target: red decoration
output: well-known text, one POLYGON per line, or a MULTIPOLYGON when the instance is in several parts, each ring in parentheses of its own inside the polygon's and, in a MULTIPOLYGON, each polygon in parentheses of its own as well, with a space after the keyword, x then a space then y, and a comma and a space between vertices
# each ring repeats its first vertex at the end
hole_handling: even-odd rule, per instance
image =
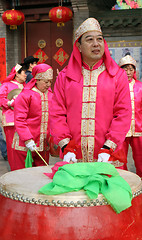
POLYGON ((3 13, 2 18, 3 22, 7 25, 10 25, 10 29, 17 29, 17 25, 21 25, 24 21, 25 17, 23 13, 21 11, 12 9, 13 10, 8 10, 3 13))
POLYGON ((5 38, 0 38, 0 81, 4 80, 6 77, 6 57, 5 42, 5 38))
POLYGON ((64 64, 69 57, 69 55, 61 48, 60 48, 53 57, 55 60, 56 62, 57 60, 57 63, 61 66, 64 64))
POLYGON ((43 50, 39 49, 33 56, 36 58, 39 58, 38 65, 40 63, 44 63, 48 58, 48 57, 43 50))
POLYGON ((70 20, 72 18, 73 14, 71 10, 69 8, 60 6, 59 7, 55 7, 51 9, 49 13, 49 17, 51 20, 52 21, 57 23, 57 26, 63 26, 64 24, 64 22, 66 22, 70 20))

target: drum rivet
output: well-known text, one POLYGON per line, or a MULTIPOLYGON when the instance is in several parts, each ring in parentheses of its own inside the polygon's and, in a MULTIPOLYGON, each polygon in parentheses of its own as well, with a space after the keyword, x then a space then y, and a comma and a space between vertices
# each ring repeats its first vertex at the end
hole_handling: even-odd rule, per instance
POLYGON ((67 201, 62 202, 65 204, 63 205, 67 205, 67 201))
POLYGON ((41 199, 38 199, 38 203, 41 203, 41 199))
POLYGON ((93 205, 96 206, 96 202, 93 202, 93 205))
POLYGON ((102 202, 100 200, 99 204, 102 205, 102 202))
POLYGON ((48 206, 49 202, 48 199, 47 201, 46 199, 45 202, 48 206))
POLYGON ((59 200, 56 202, 59 204, 62 202, 59 200))
POLYGON ((81 205, 81 202, 79 201, 76 202, 78 203, 76 204, 81 205))
POLYGON ((35 198, 32 198, 32 201, 35 202, 35 198))
POLYGON ((70 207, 70 203, 67 203, 67 207, 70 207))
POLYGON ((71 200, 70 205, 74 205, 74 202, 72 201, 71 200))
POLYGON ((77 207, 77 203, 74 203, 74 207, 77 207))
POLYGON ((85 204, 88 202, 85 200, 82 202, 85 204))
POLYGON ((87 206, 90 206, 90 203, 88 201, 87 206))
POLYGON ((100 200, 96 199, 96 203, 99 203, 99 201, 100 200))

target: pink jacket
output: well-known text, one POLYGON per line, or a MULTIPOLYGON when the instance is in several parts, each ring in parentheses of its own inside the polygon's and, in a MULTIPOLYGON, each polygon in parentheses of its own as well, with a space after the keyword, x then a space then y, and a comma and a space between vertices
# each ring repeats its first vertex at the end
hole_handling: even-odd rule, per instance
POLYGON ((129 83, 131 97, 132 109, 132 113, 131 126, 128 133, 127 133, 126 137, 128 137, 132 136, 137 137, 142 136, 142 82, 138 81, 140 80, 131 79, 131 81, 129 83))
MULTIPOLYGON (((96 81, 93 86, 95 90, 93 94, 95 100, 89 105, 92 107, 94 116, 93 118, 94 122, 90 121, 95 132, 89 132, 87 136, 84 136, 90 138, 94 136, 94 159, 96 159, 98 154, 99 149, 103 146, 106 141, 109 141, 114 144, 114 149, 119 146, 124 140, 130 126, 131 118, 131 104, 130 97, 128 80, 125 71, 116 66, 116 72, 115 76, 110 75, 107 69, 101 70, 96 69, 96 65, 91 71, 87 65, 84 65, 83 71, 84 73, 84 78, 91 82, 96 81)), ((82 158, 82 152, 84 147, 87 147, 83 143, 83 137, 86 126, 85 124, 83 127, 83 118, 86 118, 85 113, 82 113, 83 106, 88 99, 87 94, 87 88, 90 85, 86 85, 86 96, 82 94, 84 94, 83 90, 85 87, 83 83, 83 75, 80 81, 66 77, 66 68, 59 73, 59 74, 54 87, 54 92, 52 104, 51 121, 51 134, 54 138, 55 144, 59 144, 61 148, 65 143, 67 144, 71 138, 75 140, 76 144, 80 146, 80 152, 77 158, 82 158)), ((90 115, 91 120, 92 115, 90 115)))
POLYGON ((7 105, 9 104, 7 104, 9 100, 7 97, 10 91, 14 90, 12 89, 16 89, 18 88, 23 89, 24 84, 20 84, 18 81, 14 80, 7 82, 5 82, 3 83, 0 88, 0 107, 2 107, 2 125, 5 126, 14 126, 14 112, 12 108, 7 105))
POLYGON ((25 141, 30 140, 28 139, 33 139, 37 145, 39 151, 43 151, 44 149, 44 139, 48 140, 49 134, 49 108, 51 108, 51 104, 52 94, 53 94, 50 87, 46 93, 42 93, 35 87, 31 88, 33 89, 24 89, 15 100, 14 115, 14 120, 16 132, 15 133, 13 141, 13 148, 18 150, 25 151, 27 150, 25 146, 25 141))

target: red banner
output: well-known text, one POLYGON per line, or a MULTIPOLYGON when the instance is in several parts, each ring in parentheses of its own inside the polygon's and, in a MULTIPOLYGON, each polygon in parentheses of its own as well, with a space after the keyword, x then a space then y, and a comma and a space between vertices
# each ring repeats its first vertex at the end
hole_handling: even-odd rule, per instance
POLYGON ((0 38, 0 81, 4 80, 6 77, 6 58, 5 43, 5 38, 0 38))

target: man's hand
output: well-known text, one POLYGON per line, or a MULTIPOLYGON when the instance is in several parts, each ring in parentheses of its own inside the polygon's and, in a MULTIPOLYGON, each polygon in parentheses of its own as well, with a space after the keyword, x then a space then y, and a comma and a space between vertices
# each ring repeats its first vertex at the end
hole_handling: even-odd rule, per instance
POLYGON ((68 152, 68 153, 64 155, 63 161, 65 161, 69 163, 76 163, 77 162, 76 155, 74 153, 70 152, 68 152))
POLYGON ((37 149, 35 142, 31 139, 30 141, 26 141, 25 143, 26 147, 32 151, 36 151, 34 150, 37 149))
POLYGON ((108 150, 106 149, 101 148, 102 151, 103 149, 103 152, 99 151, 102 152, 98 154, 98 162, 105 162, 112 163, 112 161, 109 161, 109 159, 111 155, 108 153, 107 152, 108 150), (105 151, 106 151, 106 152, 105 152, 105 151))

